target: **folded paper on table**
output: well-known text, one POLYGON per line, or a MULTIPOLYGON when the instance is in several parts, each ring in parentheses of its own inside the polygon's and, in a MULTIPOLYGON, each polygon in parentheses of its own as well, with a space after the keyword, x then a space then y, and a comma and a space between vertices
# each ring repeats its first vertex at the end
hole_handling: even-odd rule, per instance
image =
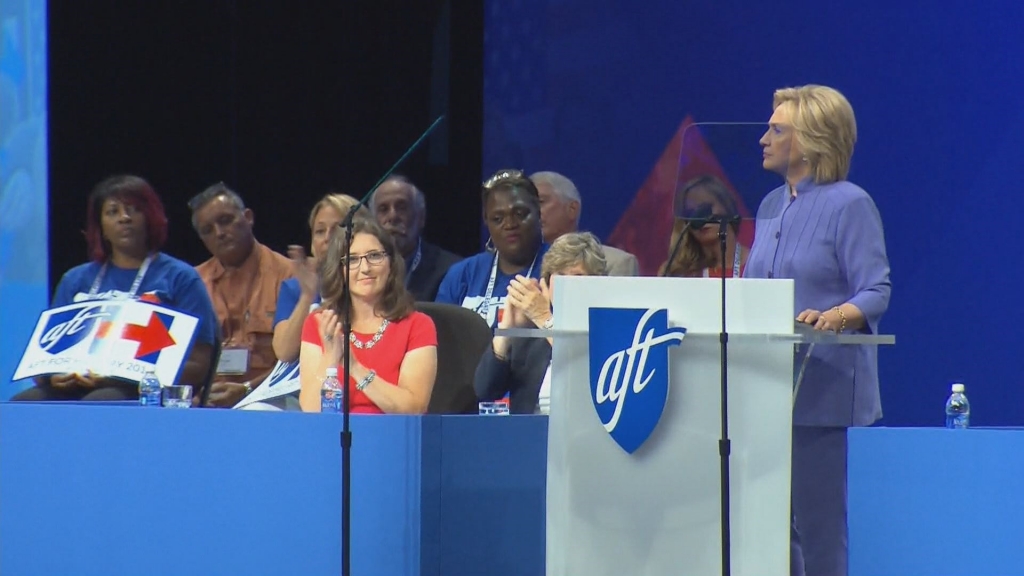
POLYGON ((14 375, 15 380, 36 376, 63 373, 85 373, 137 382, 148 370, 154 370, 161 383, 170 384, 176 382, 192 344, 198 324, 196 317, 156 304, 135 300, 93 300, 68 305, 44 311, 41 315, 14 375))
POLYGON ((299 378, 299 361, 287 362, 278 361, 271 372, 263 382, 251 393, 234 406, 234 409, 241 409, 251 404, 291 394, 299 390, 301 386, 299 378))

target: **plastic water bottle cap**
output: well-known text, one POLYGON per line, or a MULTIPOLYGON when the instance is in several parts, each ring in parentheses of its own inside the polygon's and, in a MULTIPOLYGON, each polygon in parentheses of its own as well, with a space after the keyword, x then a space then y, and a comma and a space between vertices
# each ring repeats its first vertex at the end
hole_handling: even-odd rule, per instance
POLYGON ((952 385, 952 392, 957 393, 963 393, 965 389, 965 385, 961 383, 957 383, 952 385))
POLYGON ((329 377, 337 377, 338 372, 336 367, 330 367, 326 369, 326 376, 329 377))

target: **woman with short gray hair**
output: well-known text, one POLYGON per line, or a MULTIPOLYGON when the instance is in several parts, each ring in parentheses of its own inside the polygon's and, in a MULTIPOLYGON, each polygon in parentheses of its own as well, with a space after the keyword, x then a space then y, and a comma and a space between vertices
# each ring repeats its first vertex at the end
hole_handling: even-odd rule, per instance
MULTIPOLYGON (((475 392, 481 401, 497 400, 509 394, 510 413, 548 413, 550 397, 550 383, 551 343, 549 338, 516 338, 494 336, 490 350, 486 351, 478 364, 474 381, 475 392)), ((549 329, 553 327, 551 304, 553 296, 553 278, 559 276, 602 276, 607 274, 607 265, 601 244, 592 233, 577 232, 563 235, 553 242, 543 260, 540 280, 518 276, 510 283, 506 303, 499 315, 498 328, 535 328, 549 329)))

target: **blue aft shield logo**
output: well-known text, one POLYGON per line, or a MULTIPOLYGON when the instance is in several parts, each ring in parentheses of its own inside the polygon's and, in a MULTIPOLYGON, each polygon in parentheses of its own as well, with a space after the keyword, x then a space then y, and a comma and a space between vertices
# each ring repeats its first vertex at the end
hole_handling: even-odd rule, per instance
POLYGON ((59 354, 81 342, 91 335, 99 322, 109 319, 112 315, 108 308, 115 310, 119 307, 115 304, 100 303, 92 306, 84 306, 52 314, 41 332, 38 344, 41 350, 54 355, 59 354))
POLYGON ((628 453, 634 453, 653 432, 663 412, 667 399, 669 384, 669 346, 680 344, 686 332, 686 328, 669 328, 667 310, 591 308, 589 312, 590 379, 592 400, 600 420, 613 439, 628 453))

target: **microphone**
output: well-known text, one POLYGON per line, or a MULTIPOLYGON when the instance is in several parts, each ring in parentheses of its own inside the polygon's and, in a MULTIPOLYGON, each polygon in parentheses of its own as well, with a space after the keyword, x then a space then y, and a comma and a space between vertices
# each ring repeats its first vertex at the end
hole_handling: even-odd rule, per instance
POLYGON ((678 251, 685 236, 691 229, 699 229, 714 219, 711 204, 702 204, 689 213, 689 217, 676 218, 677 221, 684 221, 685 223, 679 236, 674 243, 663 272, 661 276, 668 276, 672 263, 677 255, 678 251))

